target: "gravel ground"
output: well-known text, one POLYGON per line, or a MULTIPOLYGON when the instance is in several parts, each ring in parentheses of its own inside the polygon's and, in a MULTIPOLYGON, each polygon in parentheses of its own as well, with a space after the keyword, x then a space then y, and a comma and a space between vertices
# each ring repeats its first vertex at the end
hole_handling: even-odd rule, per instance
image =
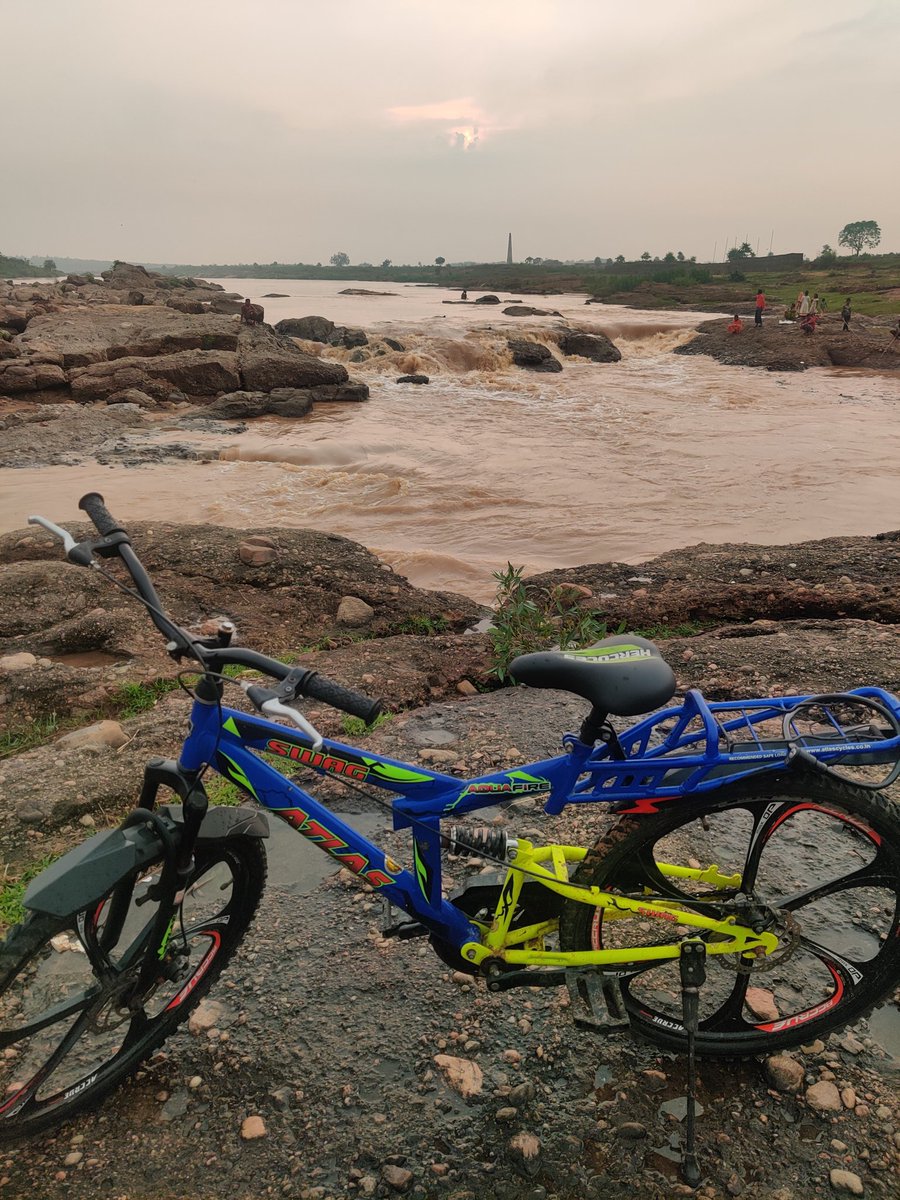
MULTIPOLYGON (((294 1196, 304 1200, 362 1196, 566 1198, 631 1194, 654 1199, 682 1194, 797 1200, 839 1193, 895 1197, 900 1144, 895 1071, 863 1026, 794 1054, 796 1094, 778 1090, 785 1082, 762 1062, 703 1064, 700 1069, 699 1157, 704 1178, 696 1194, 680 1182, 678 1162, 685 1081, 685 1062, 621 1036, 605 1039, 573 1028, 564 990, 517 990, 497 996, 438 962, 425 941, 384 941, 378 931, 379 903, 344 872, 325 876, 284 867, 281 839, 273 847, 273 877, 246 945, 182 1034, 175 1034, 151 1063, 96 1111, 25 1147, 0 1154, 0 1195, 149 1200, 294 1196), (837 1087, 838 1109, 817 1111, 822 1084, 837 1087), (445 1072, 460 1072, 456 1087, 445 1072)), ((372 748, 426 756, 436 743, 461 753, 461 767, 503 759, 525 743, 537 753, 553 750, 560 730, 577 724, 578 701, 524 692, 513 705, 498 695, 420 710, 385 725, 371 740, 372 748)), ((593 809, 550 821, 519 801, 520 811, 503 815, 520 834, 540 823, 547 835, 596 836, 600 820, 593 809)), ((384 843, 402 858, 406 835, 390 834, 384 843)))

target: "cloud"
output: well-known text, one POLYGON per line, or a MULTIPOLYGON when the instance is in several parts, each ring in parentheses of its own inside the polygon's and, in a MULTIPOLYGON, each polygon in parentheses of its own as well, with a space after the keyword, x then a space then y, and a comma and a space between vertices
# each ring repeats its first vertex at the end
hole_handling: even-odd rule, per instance
POLYGON ((387 115, 398 124, 437 126, 452 147, 467 150, 483 142, 486 138, 513 126, 502 124, 486 112, 479 103, 470 97, 466 97, 416 105, 395 106, 387 109, 387 115))

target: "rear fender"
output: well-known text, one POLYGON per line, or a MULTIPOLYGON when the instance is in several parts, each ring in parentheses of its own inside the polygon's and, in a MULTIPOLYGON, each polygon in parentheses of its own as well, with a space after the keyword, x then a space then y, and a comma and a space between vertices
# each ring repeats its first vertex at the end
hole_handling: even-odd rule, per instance
MULTIPOLYGON (((149 819, 123 828, 98 833, 59 859, 30 883, 23 898, 23 905, 31 911, 65 918, 95 905, 121 881, 141 868, 164 857, 165 851, 162 836, 149 819)), ((198 843, 215 843, 239 836, 268 837, 268 823, 264 814, 248 807, 212 807, 206 813, 198 835, 198 843)), ((156 813, 176 843, 182 822, 181 806, 161 806, 156 813)))

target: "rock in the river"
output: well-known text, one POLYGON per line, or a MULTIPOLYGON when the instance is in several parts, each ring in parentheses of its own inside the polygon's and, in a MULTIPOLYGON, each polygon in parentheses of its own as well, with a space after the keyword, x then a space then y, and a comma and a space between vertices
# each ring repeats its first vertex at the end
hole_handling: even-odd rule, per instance
POLYGON ((561 335, 559 343, 560 347, 564 354, 584 357, 596 362, 617 362, 621 360, 621 353, 611 340, 602 334, 593 334, 581 332, 572 332, 561 335))
POLYGON ((327 318, 315 315, 302 318, 286 318, 276 323, 274 329, 280 334, 305 340, 326 343, 335 328, 335 323, 327 318))
POLYGON ((562 370, 562 364, 553 356, 548 348, 541 344, 523 339, 511 339, 508 342, 514 364, 527 369, 544 372, 558 372, 562 370))

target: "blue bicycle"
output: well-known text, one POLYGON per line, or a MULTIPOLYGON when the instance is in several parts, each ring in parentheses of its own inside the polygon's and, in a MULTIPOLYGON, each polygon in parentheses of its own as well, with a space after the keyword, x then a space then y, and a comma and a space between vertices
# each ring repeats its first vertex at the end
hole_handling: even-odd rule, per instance
POLYGON ((94 492, 81 500, 100 536, 80 542, 45 518, 29 518, 62 538, 70 562, 100 570, 144 605, 175 659, 192 665, 190 727, 178 760, 148 762, 138 806, 118 829, 99 833, 60 859, 30 884, 24 899, 30 915, 0 945, 0 1140, 9 1141, 53 1126, 93 1103, 126 1078, 189 1014, 235 952, 254 916, 266 881, 266 810, 283 819, 385 899, 387 937, 428 937, 441 960, 497 989, 568 985, 577 1024, 599 1032, 628 1029, 671 1051, 716 1055, 763 1054, 811 1041, 862 1017, 900 982, 900 818, 881 790, 900 774, 900 700, 874 686, 837 694, 709 703, 695 690, 674 708, 675 677, 652 642, 624 633, 584 650, 525 654, 509 670, 519 683, 574 692, 590 708, 578 733, 565 733, 559 756, 463 780, 323 737, 295 707, 298 697, 314 698, 371 723, 381 704, 307 670, 231 644, 233 626, 199 639, 169 619, 125 532, 94 492), (497 828, 466 825, 467 815, 531 796, 551 815, 574 805, 601 804, 614 818, 592 847, 531 843, 497 828), (327 777, 382 799, 409 840, 404 865, 333 814, 287 774, 327 777), (444 854, 479 856, 499 868, 447 896, 441 881, 444 854), (202 779, 212 769, 233 782, 248 798, 242 807, 209 807, 202 779), (222 704, 227 685, 241 687, 254 713, 222 704), (101 565, 108 557, 120 560, 131 575, 132 589, 101 565), (622 733, 609 718, 653 713, 622 733), (179 802, 158 804, 162 791, 179 802))

